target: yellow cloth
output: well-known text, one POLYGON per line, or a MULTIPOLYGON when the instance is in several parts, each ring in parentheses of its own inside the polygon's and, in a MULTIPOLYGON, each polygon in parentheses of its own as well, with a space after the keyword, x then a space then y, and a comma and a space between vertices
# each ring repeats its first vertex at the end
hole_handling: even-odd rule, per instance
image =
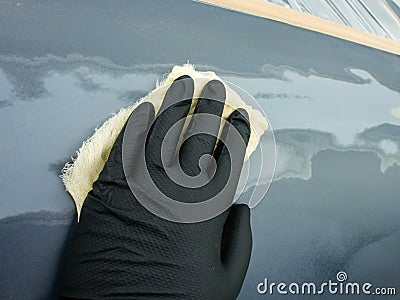
MULTIPOLYGON (((97 178, 109 156, 112 147, 119 134, 131 113, 138 105, 144 101, 150 102, 154 105, 156 114, 159 109, 165 94, 171 83, 177 78, 183 75, 188 75, 192 77, 195 83, 194 96, 194 102, 192 106, 191 113, 196 105, 196 100, 207 82, 213 79, 217 79, 223 81, 213 72, 197 72, 192 65, 187 64, 182 66, 175 66, 165 79, 152 91, 147 95, 139 100, 131 106, 122 109, 112 116, 99 127, 91 137, 84 141, 72 163, 66 164, 60 176, 67 190, 73 198, 79 215, 83 204, 88 192, 92 189, 93 183, 97 178)), ((226 89, 226 103, 223 114, 223 119, 226 119, 235 108, 245 108, 249 115, 251 127, 251 134, 245 158, 247 160, 256 148, 262 135, 268 127, 267 121, 260 112, 245 104, 241 97, 226 84, 224 82, 226 89)))

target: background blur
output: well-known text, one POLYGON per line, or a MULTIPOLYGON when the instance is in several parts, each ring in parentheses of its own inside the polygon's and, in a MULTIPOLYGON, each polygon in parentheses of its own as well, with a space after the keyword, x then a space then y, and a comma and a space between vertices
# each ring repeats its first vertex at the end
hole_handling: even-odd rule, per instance
POLYGON ((400 41, 400 4, 399 0, 342 0, 338 1, 330 0, 317 1, 313 0, 267 0, 267 1, 319 17, 344 25, 351 27, 373 34, 391 39, 396 41, 400 41))

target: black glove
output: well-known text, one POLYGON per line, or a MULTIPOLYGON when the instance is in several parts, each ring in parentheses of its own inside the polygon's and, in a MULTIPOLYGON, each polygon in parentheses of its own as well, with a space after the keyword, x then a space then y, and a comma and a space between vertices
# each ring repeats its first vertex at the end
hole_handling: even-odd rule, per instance
POLYGON ((79 223, 71 241, 61 282, 60 296, 70 299, 235 299, 240 291, 249 263, 252 245, 249 206, 242 204, 231 206, 235 193, 250 133, 247 113, 243 109, 232 112, 225 125, 221 135, 235 145, 233 153, 221 140, 216 138, 220 125, 216 120, 222 115, 226 93, 223 83, 215 80, 209 82, 204 88, 185 135, 201 130, 210 134, 197 134, 185 139, 177 153, 183 122, 178 121, 187 117, 192 101, 195 82, 188 76, 182 76, 173 82, 167 92, 156 119, 153 104, 144 102, 134 110, 114 144, 108 160, 83 205, 79 223), (182 186, 171 180, 168 171, 178 171, 179 165, 188 176, 196 176, 197 182, 210 182, 197 187, 182 186), (161 193, 172 199, 184 204, 190 204, 187 209, 188 218, 180 212, 176 213, 153 196, 161 193), (217 195, 216 214, 196 205, 217 195), (208 120, 200 117, 204 113, 217 116, 208 120), (232 133, 234 128, 239 133, 240 141, 232 133), (202 218, 208 212, 212 218, 202 218), (197 222, 191 223, 191 217, 197 222))

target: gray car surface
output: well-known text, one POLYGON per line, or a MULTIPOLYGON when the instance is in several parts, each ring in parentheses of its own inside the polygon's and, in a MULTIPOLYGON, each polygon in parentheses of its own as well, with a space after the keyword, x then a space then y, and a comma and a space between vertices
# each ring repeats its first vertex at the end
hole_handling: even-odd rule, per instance
MULTIPOLYGON (((0 299, 55 299, 57 273, 62 263, 63 248, 69 233, 76 223, 75 207, 71 198, 66 192, 59 177, 62 166, 70 160, 85 139, 114 112, 133 103, 152 89, 174 65, 190 62, 199 70, 213 70, 225 80, 238 85, 250 93, 263 108, 274 130, 277 146, 277 162, 274 180, 264 200, 251 211, 254 243, 251 262, 239 299, 258 299, 257 284, 267 278, 275 282, 324 282, 335 278, 339 271, 347 272, 350 281, 370 282, 377 286, 400 288, 400 61, 399 56, 277 22, 186 0, 120 1, 46 1, 0 1, 0 8, 0 258, 0 299)), ((275 293, 267 296, 272 299, 310 299, 307 295, 280 295, 275 293)), ((320 295, 320 299, 345 299, 364 296, 344 296, 320 295)), ((399 299, 393 295, 384 299, 399 299)))

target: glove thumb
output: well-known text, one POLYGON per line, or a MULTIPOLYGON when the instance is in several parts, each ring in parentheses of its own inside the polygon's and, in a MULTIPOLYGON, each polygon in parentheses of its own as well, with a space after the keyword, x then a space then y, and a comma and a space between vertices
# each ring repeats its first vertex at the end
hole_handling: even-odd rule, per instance
POLYGON ((232 284, 232 297, 235 298, 239 293, 247 271, 250 259, 252 247, 252 236, 250 222, 250 208, 245 204, 238 204, 232 206, 224 226, 221 248, 221 260, 227 272, 227 278, 229 278, 229 284, 232 284))

